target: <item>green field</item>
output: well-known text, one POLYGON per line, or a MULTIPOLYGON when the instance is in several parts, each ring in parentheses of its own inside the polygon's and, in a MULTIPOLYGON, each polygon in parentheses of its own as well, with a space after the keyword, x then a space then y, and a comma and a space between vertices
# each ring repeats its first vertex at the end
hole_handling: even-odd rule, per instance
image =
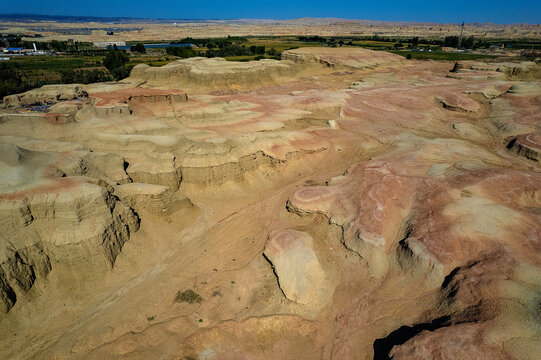
MULTIPOLYGON (((231 61, 240 61, 240 62, 256 60, 258 59, 258 56, 257 55, 253 55, 251 56, 235 56, 225 57, 226 60, 231 61)), ((274 59, 276 60, 280 58, 276 56, 272 56, 264 55, 266 56, 262 56, 266 59, 274 59)))
POLYGON ((397 54, 408 58, 408 54, 412 59, 421 60, 432 60, 451 61, 466 60, 489 59, 493 59, 496 57, 492 55, 473 54, 463 53, 446 52, 442 52, 432 51, 433 52, 423 51, 424 52, 416 51, 391 50, 389 52, 397 54))
POLYGON ((248 38, 248 41, 244 44, 248 47, 253 46, 265 46, 266 50, 273 48, 279 52, 285 51, 286 50, 300 47, 317 46, 326 46, 326 44, 324 43, 309 42, 299 41, 296 36, 284 36, 282 37, 256 37, 248 38))
POLYGON ((67 55, 68 56, 22 56, 14 57, 10 60, 3 63, 9 68, 19 70, 49 70, 66 69, 85 68, 98 66, 101 62, 101 57, 75 57, 67 55))
POLYGON ((537 40, 518 40, 502 39, 498 39, 496 40, 492 40, 488 41, 489 44, 494 45, 501 46, 503 43, 505 46, 509 46, 513 49, 531 49, 540 50, 541 48, 541 41, 537 40))
MULTIPOLYGON (((48 84, 71 83, 87 83, 105 81, 112 81, 112 75, 103 65, 104 56, 76 56, 71 55, 45 56, 18 56, 6 61, 0 62, 0 99, 4 96, 25 91, 48 84)), ((130 68, 138 64, 144 63, 153 66, 161 66, 177 59, 161 55, 134 55, 129 57, 129 61, 126 65, 130 68)))

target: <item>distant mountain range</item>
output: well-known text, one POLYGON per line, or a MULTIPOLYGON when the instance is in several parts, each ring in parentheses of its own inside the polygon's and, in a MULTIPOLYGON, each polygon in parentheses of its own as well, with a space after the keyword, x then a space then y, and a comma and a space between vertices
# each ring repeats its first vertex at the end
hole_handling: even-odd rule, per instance
POLYGON ((203 22, 212 21, 214 20, 194 19, 156 19, 144 18, 122 17, 107 17, 85 16, 75 16, 53 15, 27 14, 0 14, 0 21, 33 22, 50 21, 70 23, 89 22, 101 22, 99 23, 107 22, 122 23, 145 22, 156 22, 158 23, 175 21, 176 22, 183 22, 187 21, 192 22, 203 22))
MULTIPOLYGON (((57 15, 26 14, 0 14, 0 22, 37 22, 50 21, 62 23, 86 23, 90 22, 123 24, 136 23, 169 23, 173 22, 180 23, 195 23, 256 23, 265 24, 292 23, 312 25, 319 24, 345 23, 360 23, 364 25, 390 24, 395 25, 424 25, 441 24, 433 22, 399 21, 386 21, 333 18, 313 18, 309 17, 285 20, 261 19, 174 19, 152 18, 122 17, 73 16, 57 15)), ((504 24, 482 23, 469 23, 469 25, 478 26, 500 26, 504 24)), ((517 24, 505 24, 506 25, 519 25, 517 24)))

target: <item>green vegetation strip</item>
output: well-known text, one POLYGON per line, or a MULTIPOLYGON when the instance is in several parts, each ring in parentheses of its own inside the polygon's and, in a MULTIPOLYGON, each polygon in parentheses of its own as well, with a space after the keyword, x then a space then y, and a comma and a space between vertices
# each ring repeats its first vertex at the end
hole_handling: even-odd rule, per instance
POLYGON ((491 55, 475 54, 462 53, 446 52, 434 52, 422 51, 424 52, 416 51, 402 51, 392 50, 391 52, 402 56, 408 58, 420 60, 431 60, 452 61, 465 60, 488 59, 492 59, 496 56, 491 55))

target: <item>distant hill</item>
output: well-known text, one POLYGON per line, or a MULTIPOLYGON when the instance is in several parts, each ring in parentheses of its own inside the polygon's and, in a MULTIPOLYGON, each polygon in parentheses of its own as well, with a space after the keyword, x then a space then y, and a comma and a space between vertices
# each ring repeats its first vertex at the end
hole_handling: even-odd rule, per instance
MULTIPOLYGON (((200 19, 148 18, 126 17, 113 17, 79 16, 49 15, 33 14, 0 14, 0 22, 22 22, 27 23, 48 21, 62 23, 86 23, 90 22, 105 23, 127 24, 134 23, 170 23, 174 22, 179 23, 218 23, 222 24, 226 23, 241 24, 293 24, 316 25, 348 23, 353 23, 365 25, 391 25, 395 26, 412 25, 421 25, 452 24, 450 23, 424 22, 412 21, 391 21, 333 18, 334 17, 320 18, 306 17, 302 18, 286 19, 288 20, 247 18, 241 19, 200 19)), ((472 22, 467 24, 471 26, 481 27, 488 26, 488 27, 505 25, 521 25, 519 24, 501 24, 472 22)))
POLYGON ((176 22, 206 22, 214 20, 190 19, 155 19, 145 18, 123 17, 106 17, 84 16, 74 16, 52 15, 28 14, 0 14, 0 21, 27 22, 56 21, 54 22, 74 23, 97 22, 104 23, 108 22, 119 23, 150 22, 159 23, 175 21, 176 22))

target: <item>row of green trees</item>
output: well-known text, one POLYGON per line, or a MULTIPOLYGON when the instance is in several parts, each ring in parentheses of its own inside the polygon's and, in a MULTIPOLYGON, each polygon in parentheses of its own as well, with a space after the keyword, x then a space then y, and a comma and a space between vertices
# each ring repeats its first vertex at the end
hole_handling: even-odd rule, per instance
MULTIPOLYGON (((476 40, 473 36, 463 38, 460 48, 470 49, 483 48, 488 48, 491 44, 484 40, 476 40)), ((443 46, 452 47, 458 47, 459 37, 457 36, 447 36, 444 41, 443 46)))
POLYGON ((58 83, 66 84, 71 83, 81 83, 85 84, 98 82, 109 81, 113 79, 106 71, 97 69, 87 70, 60 70, 60 80, 50 79, 46 80, 42 79, 38 80, 29 80, 24 78, 21 74, 21 72, 11 67, 6 66, 4 63, 0 63, 0 99, 8 95, 20 93, 35 88, 40 87, 44 85, 58 83))
POLYGON ((220 48, 220 49, 229 46, 236 44, 238 45, 241 44, 246 43, 249 39, 242 37, 229 36, 225 38, 209 38, 195 39, 190 37, 184 38, 172 43, 181 44, 190 44, 195 45, 199 47, 205 47, 209 49, 220 48))
POLYGON ((129 76, 132 67, 126 65, 129 60, 129 56, 125 52, 118 49, 116 45, 112 46, 114 47, 109 47, 108 52, 106 56, 103 61, 103 65, 107 68, 115 80, 119 80, 129 76))
POLYGON ((73 42, 53 40, 49 41, 23 41, 21 35, 13 35, 7 37, 7 41, 0 40, 0 46, 21 47, 28 49, 33 49, 35 43, 37 50, 51 50, 59 52, 76 52, 82 49, 86 49, 92 47, 92 44, 87 42, 73 42))
POLYGON ((200 53, 193 50, 193 47, 189 46, 185 46, 181 47, 167 47, 165 52, 169 55, 176 56, 183 58, 187 58, 191 57, 200 56, 200 53))
POLYGON ((316 36, 298 36, 298 40, 300 41, 309 42, 327 42, 327 39, 324 37, 319 36, 315 35, 316 36))
POLYGON ((27 90, 27 85, 23 82, 19 72, 10 67, 3 63, 0 63, 0 98, 3 98, 4 96, 25 91, 27 90))
MULTIPOLYGON (((377 35, 357 37, 331 37, 327 38, 315 35, 317 36, 299 36, 297 37, 299 41, 310 42, 317 42, 326 43, 330 46, 341 45, 353 45, 352 41, 368 41, 389 42, 393 42, 395 48, 404 47, 403 43, 407 43, 410 48, 414 48, 420 45, 433 45, 449 47, 458 47, 459 36, 448 36, 443 39, 427 39, 416 37, 409 38, 407 39, 401 38, 386 37, 377 35)), ((474 48, 486 48, 491 45, 485 40, 477 40, 472 36, 463 38, 461 47, 469 49, 474 48)))
POLYGON ((133 52, 146 53, 146 50, 144 45, 140 43, 135 45, 130 46, 130 50, 133 52))
POLYGON ((102 70, 96 69, 91 70, 78 70, 74 71, 68 70, 63 70, 60 72, 61 76, 60 82, 64 84, 76 83, 83 84, 87 84, 92 83, 110 81, 114 78, 106 72, 102 70))
POLYGON ((273 56, 279 56, 277 49, 271 48, 267 52, 265 46, 253 46, 247 47, 243 45, 232 44, 216 49, 210 48, 206 51, 195 51, 192 46, 176 47, 167 47, 165 52, 169 55, 177 56, 182 58, 186 58, 198 56, 202 56, 210 58, 215 57, 247 56, 251 56, 255 55, 262 56, 266 54, 273 56))
MULTIPOLYGON (((64 68, 58 68, 55 66, 49 66, 45 68, 52 74, 59 74, 59 79, 54 77, 37 80, 31 76, 29 77, 22 76, 41 64, 34 64, 34 67, 24 66, 26 63, 19 64, 18 62, 4 62, 0 63, 0 99, 7 95, 19 93, 48 84, 59 83, 82 83, 84 84, 122 79, 130 75, 131 67, 126 64, 130 58, 126 53, 114 47, 108 49, 103 62, 95 65, 104 65, 108 71, 101 69, 79 69, 75 70, 74 66, 77 67, 79 60, 56 61, 59 65, 64 65, 64 68)), ((50 65, 47 61, 45 65, 50 65)))

